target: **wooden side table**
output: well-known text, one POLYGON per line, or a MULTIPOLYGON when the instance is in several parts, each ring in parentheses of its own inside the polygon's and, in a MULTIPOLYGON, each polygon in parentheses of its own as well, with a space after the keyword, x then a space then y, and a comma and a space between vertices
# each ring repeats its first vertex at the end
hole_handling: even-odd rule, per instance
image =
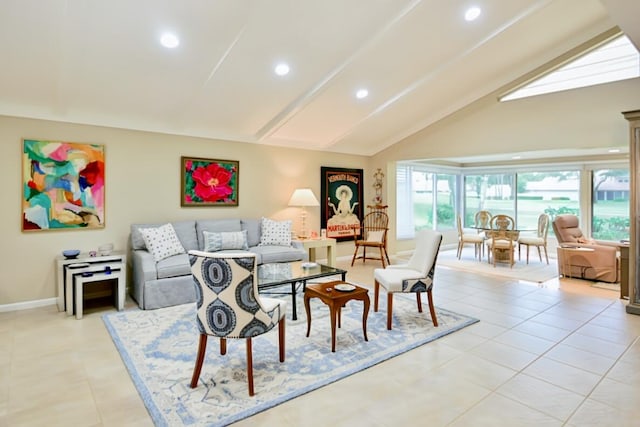
POLYGON ((368 341, 366 330, 367 319, 370 303, 367 289, 359 286, 354 285, 355 289, 351 291, 340 291, 335 289, 335 285, 348 284, 343 281, 333 281, 333 282, 314 284, 307 284, 304 294, 304 301, 307 317, 307 332, 306 337, 310 335, 311 322, 310 299, 315 297, 320 299, 324 303, 329 306, 331 326, 331 338, 332 352, 335 352, 336 330, 336 322, 340 328, 341 309, 349 300, 360 300, 364 302, 363 313, 363 332, 365 341, 368 341))
POLYGON ((326 248, 327 252, 327 265, 334 267, 336 266, 336 239, 332 238, 321 238, 319 239, 310 239, 298 240, 302 244, 304 248, 308 253, 310 262, 316 262, 316 248, 326 248))

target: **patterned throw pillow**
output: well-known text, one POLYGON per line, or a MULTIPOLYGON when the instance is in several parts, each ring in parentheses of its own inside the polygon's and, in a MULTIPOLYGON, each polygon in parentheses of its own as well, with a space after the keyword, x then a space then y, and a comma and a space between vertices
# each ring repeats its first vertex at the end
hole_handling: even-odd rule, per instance
POLYGON ((235 232, 213 232, 203 231, 204 241, 204 252, 214 252, 224 250, 248 250, 248 239, 247 230, 235 232))
POLYGON ((261 239, 259 246, 277 245, 278 246, 291 246, 291 230, 292 222, 291 220, 277 221, 266 218, 263 217, 261 223, 261 239))
POLYGON ((170 223, 168 223, 161 226, 152 228, 141 228, 139 230, 143 237, 146 247, 152 254, 156 262, 177 254, 185 253, 184 248, 179 240, 177 235, 173 227, 170 223))

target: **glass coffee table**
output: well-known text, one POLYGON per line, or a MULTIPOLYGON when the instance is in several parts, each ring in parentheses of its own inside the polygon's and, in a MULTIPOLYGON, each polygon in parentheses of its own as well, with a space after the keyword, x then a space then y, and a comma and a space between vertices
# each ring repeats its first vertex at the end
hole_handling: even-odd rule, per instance
POLYGON ((266 294, 290 294, 292 298, 292 320, 297 320, 296 295, 299 288, 301 287, 303 292, 307 281, 314 279, 337 275, 341 275, 341 280, 345 281, 347 271, 333 267, 316 263, 311 263, 300 261, 293 262, 273 263, 262 264, 258 266, 258 290, 261 291, 288 285, 292 286, 289 291, 283 292, 272 291, 264 292, 266 294))

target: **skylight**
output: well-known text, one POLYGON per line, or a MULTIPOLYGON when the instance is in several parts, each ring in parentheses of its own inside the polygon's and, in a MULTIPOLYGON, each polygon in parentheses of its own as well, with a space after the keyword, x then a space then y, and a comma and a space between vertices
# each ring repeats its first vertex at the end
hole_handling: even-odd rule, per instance
POLYGON ((640 58, 639 53, 627 37, 623 35, 595 49, 517 90, 500 98, 500 101, 505 101, 523 98, 542 94, 549 93, 639 77, 640 73, 640 58))

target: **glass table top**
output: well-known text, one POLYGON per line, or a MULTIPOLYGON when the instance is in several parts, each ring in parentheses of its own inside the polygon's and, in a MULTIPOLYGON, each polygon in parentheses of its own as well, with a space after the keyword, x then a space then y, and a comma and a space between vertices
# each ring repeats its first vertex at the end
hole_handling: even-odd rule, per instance
POLYGON ((306 281, 312 279, 329 276, 337 274, 346 274, 346 270, 344 270, 316 263, 311 263, 301 261, 274 263, 263 264, 258 266, 258 287, 270 286, 295 282, 306 281))

